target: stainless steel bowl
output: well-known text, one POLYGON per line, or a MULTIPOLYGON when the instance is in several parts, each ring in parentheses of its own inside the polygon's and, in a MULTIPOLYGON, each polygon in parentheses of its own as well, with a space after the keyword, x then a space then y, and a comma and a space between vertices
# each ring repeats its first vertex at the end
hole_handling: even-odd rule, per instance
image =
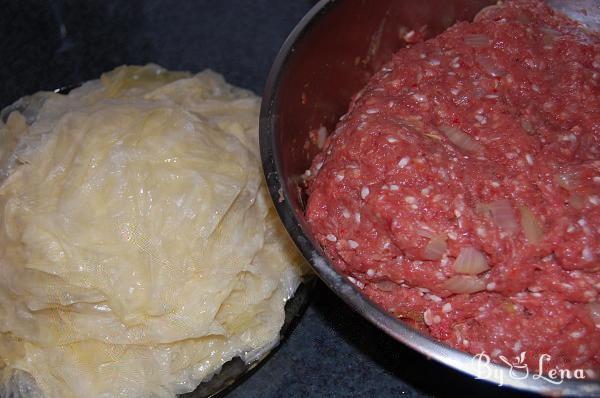
MULTIPOLYGON (((313 156, 318 152, 318 148, 310 143, 309 132, 323 126, 331 131, 338 119, 346 110, 351 96, 364 85, 372 73, 380 68, 401 45, 399 30, 409 31, 427 25, 426 36, 432 36, 444 30, 458 20, 470 20, 482 8, 495 2, 491 0, 376 0, 322 0, 302 19, 283 45, 272 67, 264 93, 260 119, 260 141, 263 166, 270 192, 280 216, 289 233, 321 279, 340 297, 356 311, 394 338, 427 356, 458 370, 491 382, 546 395, 600 396, 600 383, 595 381, 565 380, 559 384, 553 384, 541 378, 534 378, 499 365, 490 365, 491 372, 482 373, 471 355, 461 352, 432 339, 385 312, 365 297, 342 275, 333 268, 309 229, 304 218, 305 195, 299 183, 313 156)), ((599 27, 600 3, 596 0, 550 0, 551 5, 592 26, 599 27)))

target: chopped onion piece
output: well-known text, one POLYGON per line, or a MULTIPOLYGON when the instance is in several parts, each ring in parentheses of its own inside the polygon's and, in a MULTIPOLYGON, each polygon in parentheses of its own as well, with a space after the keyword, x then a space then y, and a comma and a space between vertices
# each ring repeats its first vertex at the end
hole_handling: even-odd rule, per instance
POLYGON ((578 188, 581 184, 579 177, 579 173, 575 171, 570 172, 566 172, 557 174, 553 177, 556 184, 569 191, 572 191, 578 188))
POLYGON ((374 283, 377 288, 382 291, 389 292, 393 291, 394 289, 398 287, 398 285, 392 281, 386 280, 387 281, 382 281, 374 283))
POLYGON ((323 149, 324 148, 328 133, 326 127, 322 126, 318 129, 317 134, 317 145, 319 149, 323 149))
POLYGON ((522 206, 520 207, 521 219, 521 223, 525 236, 529 243, 536 245, 540 244, 543 238, 543 231, 542 227, 540 223, 536 217, 529 208, 522 206))
POLYGON ((470 275, 456 275, 445 281, 445 288, 449 290, 450 292, 458 294, 464 294, 473 293, 485 290, 485 283, 476 276, 470 275))
POLYGON ((479 214, 486 217, 491 217, 491 213, 489 205, 489 204, 484 203, 481 202, 477 203, 475 209, 477 214, 479 214))
POLYGON ((440 260, 447 251, 447 245, 445 236, 435 236, 431 238, 431 239, 424 249, 424 258, 428 260, 440 260))
POLYGON ((505 199, 501 199, 490 203, 488 206, 492 221, 499 227, 504 231, 510 234, 515 233, 519 228, 513 209, 509 200, 505 199))
POLYGON ((583 208, 585 205, 585 200, 583 196, 577 194, 573 194, 569 197, 568 201, 569 205, 575 209, 579 210, 583 208))
POLYGON ((536 131, 531 122, 532 121, 530 121, 526 119, 522 119, 520 123, 522 128, 525 130, 528 135, 535 135, 536 133, 536 131))
POLYGON ((422 131, 424 126, 424 124, 420 116, 406 116, 398 120, 399 123, 411 129, 417 130, 418 131, 422 131))
POLYGON ((497 61, 485 56, 478 56, 477 61, 484 71, 490 75, 494 77, 502 77, 506 75, 506 71, 498 65, 497 61))
POLYGON ((482 48, 488 46, 490 42, 490 40, 488 36, 484 34, 469 34, 464 37, 464 42, 469 46, 476 48, 482 48))
POLYGON ((540 29, 543 33, 543 38, 542 36, 543 44, 546 45, 551 45, 554 43, 555 39, 560 37, 562 33, 558 31, 548 27, 543 27, 540 29))
POLYGON ((454 271, 461 274, 476 275, 482 272, 489 270, 489 266, 485 255, 478 250, 472 247, 466 247, 461 250, 459 255, 456 259, 454 263, 454 271))
POLYGON ((529 25, 531 22, 530 18, 527 15, 520 11, 518 11, 516 18, 518 21, 525 25, 529 25))
POLYGON ((417 235, 430 239, 437 235, 432 231, 421 227, 416 230, 417 235))
POLYGON ((470 136, 457 128, 449 126, 440 126, 440 129, 449 140, 451 142, 458 147, 463 150, 470 152, 480 152, 484 147, 480 144, 470 136))
POLYGON ((593 302, 587 304, 591 316, 593 320, 596 327, 600 329, 600 303, 598 302, 593 302))
POLYGON ((500 10, 501 10, 501 6, 498 5, 498 4, 495 4, 485 7, 476 14, 474 18, 474 22, 478 22, 484 19, 494 15, 500 10))

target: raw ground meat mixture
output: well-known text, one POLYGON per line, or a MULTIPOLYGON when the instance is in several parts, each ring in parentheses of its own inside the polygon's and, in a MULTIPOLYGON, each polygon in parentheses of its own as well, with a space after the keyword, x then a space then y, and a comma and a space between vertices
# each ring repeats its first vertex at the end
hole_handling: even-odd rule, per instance
POLYGON ((472 354, 485 352, 498 362, 500 357, 513 358, 526 350, 525 363, 536 370, 542 353, 551 356, 544 369, 583 369, 588 378, 600 375, 600 164, 600 36, 535 0, 522 0, 485 8, 472 23, 460 22, 437 37, 398 51, 390 62, 353 99, 348 113, 342 117, 309 171, 307 217, 314 234, 337 268, 369 297, 385 309, 441 341, 472 354))

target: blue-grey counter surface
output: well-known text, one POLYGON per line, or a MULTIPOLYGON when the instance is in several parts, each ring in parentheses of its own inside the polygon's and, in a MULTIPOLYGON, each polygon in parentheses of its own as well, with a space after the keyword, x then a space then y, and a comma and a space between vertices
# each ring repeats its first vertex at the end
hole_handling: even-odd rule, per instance
MULTIPOLYGON (((224 74, 229 82, 261 93, 274 57, 288 34, 315 2, 307 0, 183 0, 176 1, 142 0, 3 0, 0 18, 0 106, 4 107, 20 97, 43 89, 48 90, 76 84, 94 78, 118 65, 154 62, 167 68, 196 72, 208 67, 224 74)), ((268 361, 227 395, 232 398, 277 397, 418 397, 432 396, 472 397, 526 396, 475 380, 431 361, 391 339, 355 314, 323 286, 319 284, 307 311, 293 332, 268 361)))

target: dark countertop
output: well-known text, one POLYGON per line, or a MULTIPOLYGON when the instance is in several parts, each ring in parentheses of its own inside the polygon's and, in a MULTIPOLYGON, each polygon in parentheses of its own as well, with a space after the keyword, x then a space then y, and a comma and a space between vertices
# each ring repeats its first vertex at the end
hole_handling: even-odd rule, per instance
MULTIPOLYGON (((307 0, 222 0, 218 1, 100 0, 9 0, 3 2, 3 12, 0 16, 0 55, 3 63, 0 69, 0 108, 22 96, 39 90, 71 85, 97 77, 103 72, 122 64, 158 63, 168 68, 195 71, 209 67, 223 74, 229 82, 261 93, 272 61, 288 33, 315 2, 307 0)), ((263 366, 230 393, 230 397, 295 397, 314 396, 359 397, 488 396, 524 396, 480 382, 428 360, 419 354, 394 341, 355 314, 323 286, 319 285, 309 308, 291 336, 263 366)))

